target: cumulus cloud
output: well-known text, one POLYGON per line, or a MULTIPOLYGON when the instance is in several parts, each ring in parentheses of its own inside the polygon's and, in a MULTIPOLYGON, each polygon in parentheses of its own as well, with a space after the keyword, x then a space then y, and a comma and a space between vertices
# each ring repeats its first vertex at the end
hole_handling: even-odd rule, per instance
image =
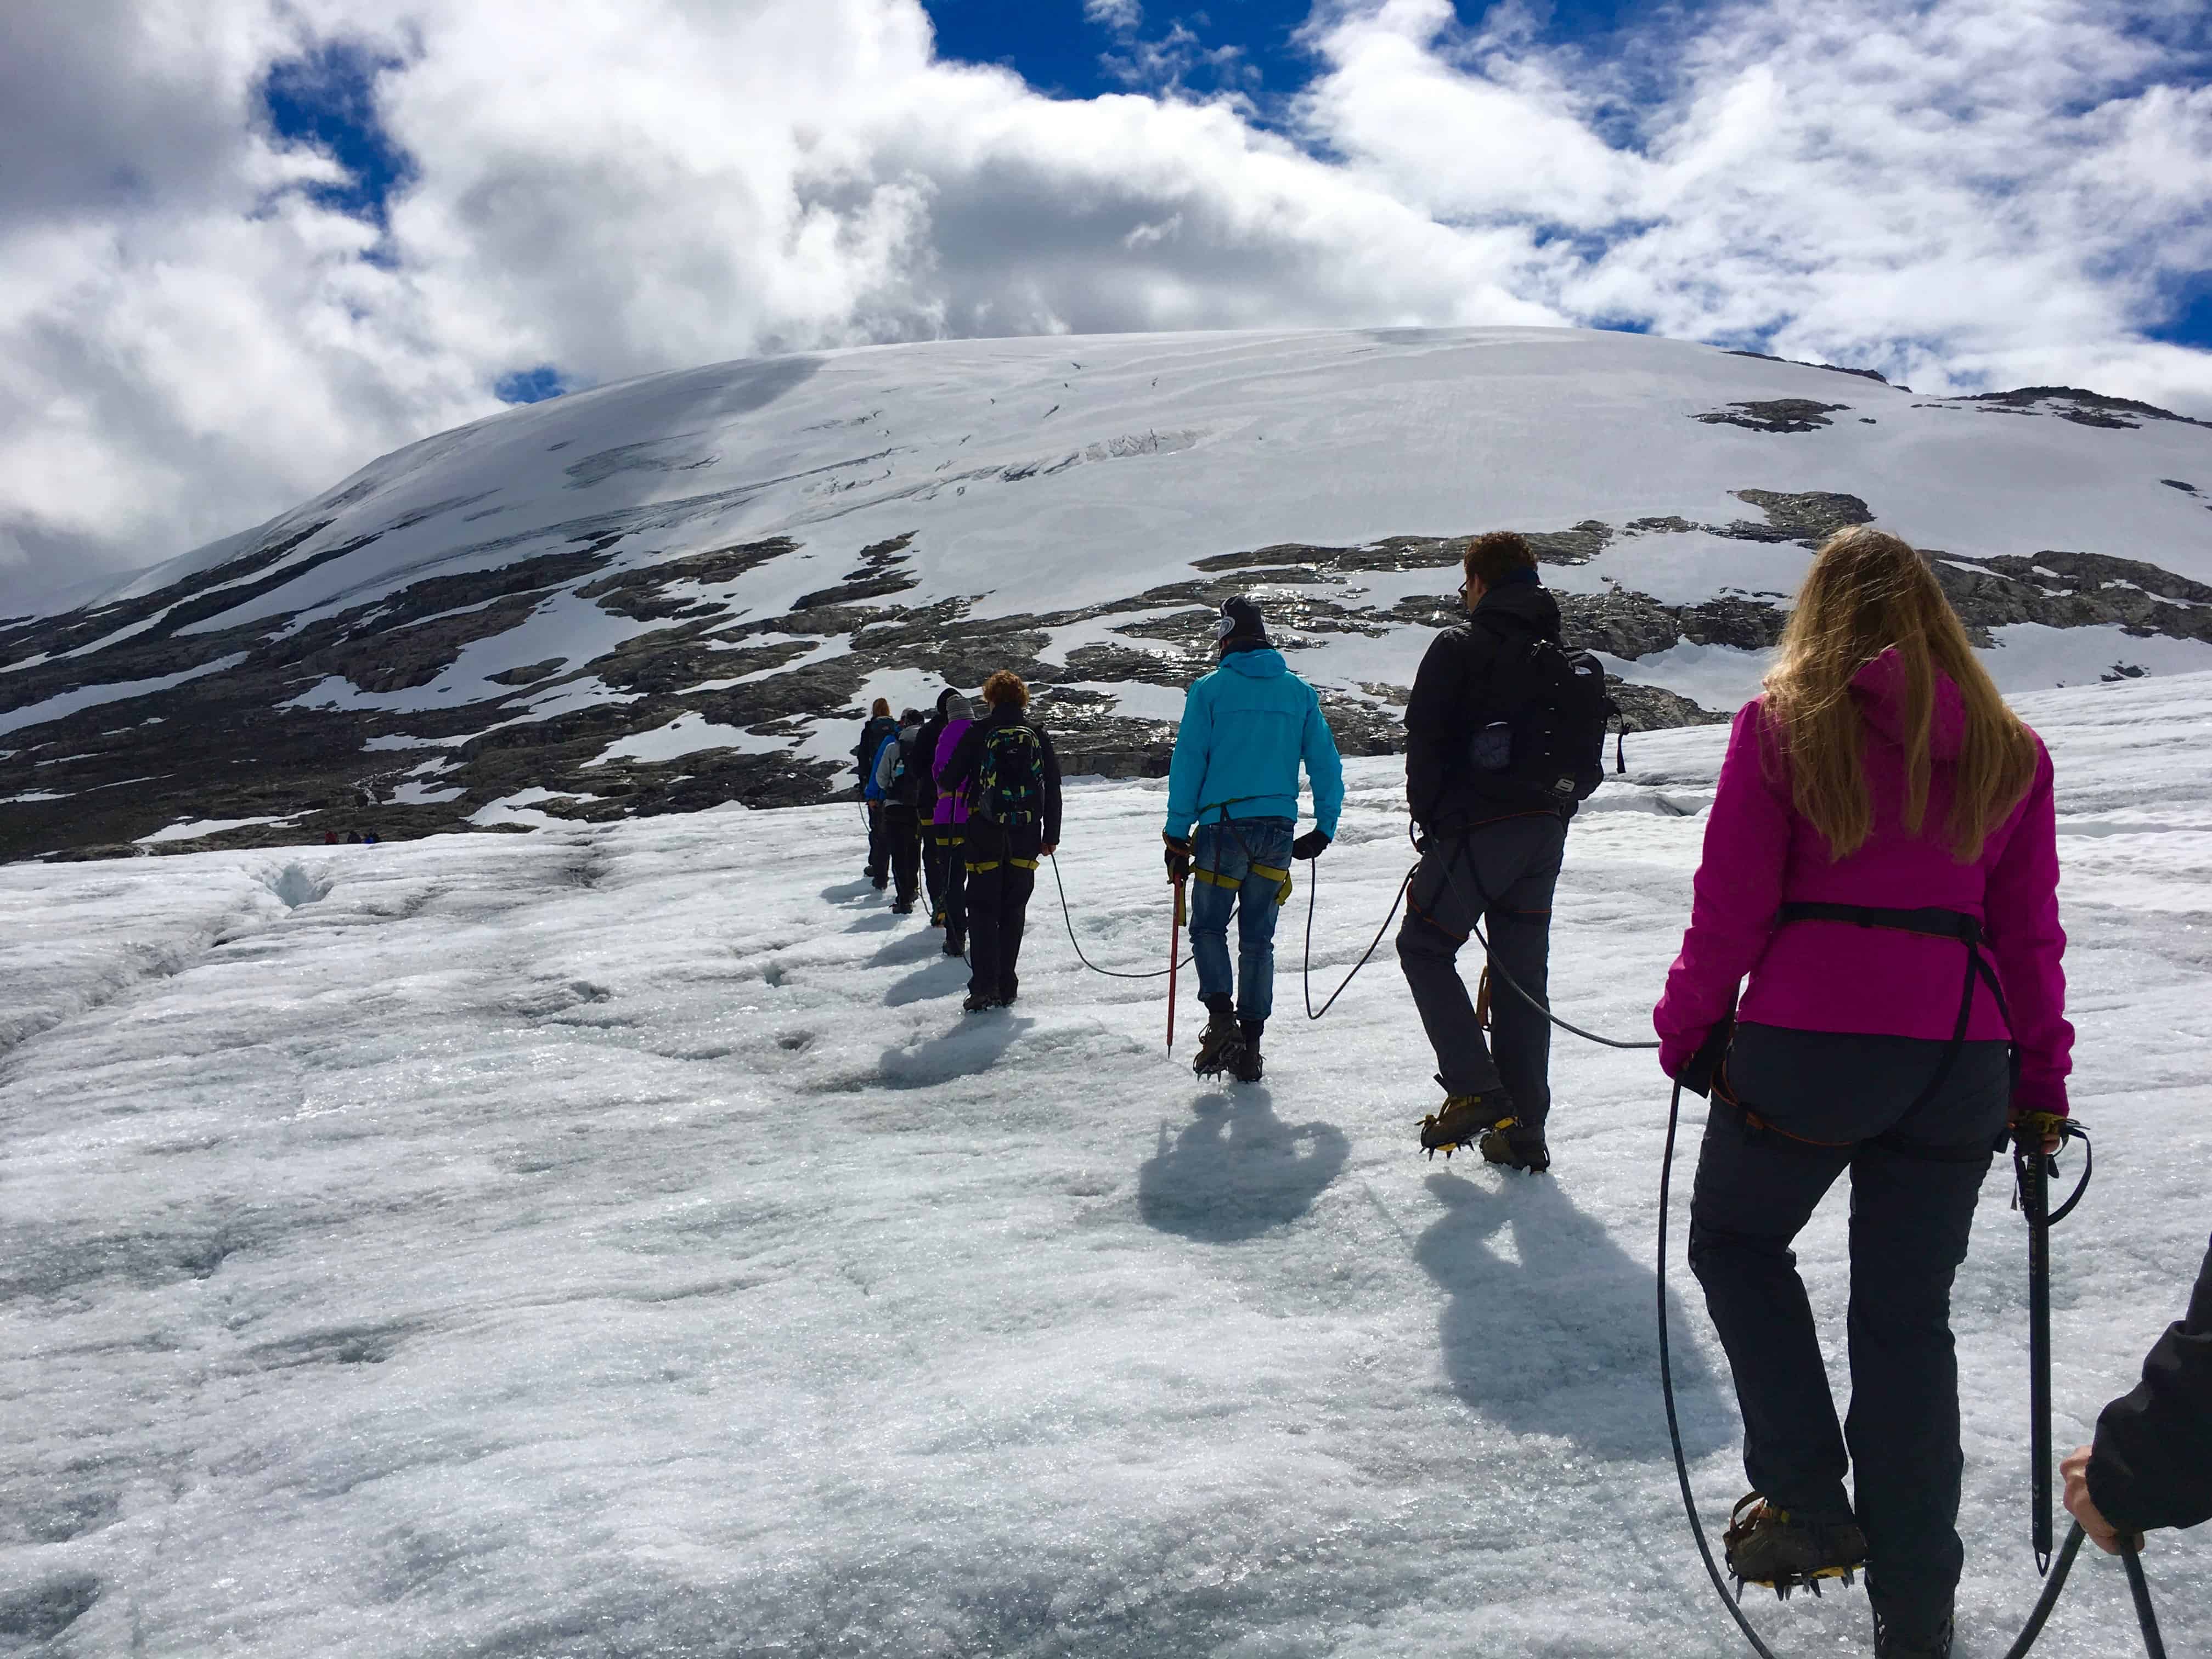
POLYGON ((14 594, 155 562, 283 508, 388 448, 498 407, 494 387, 548 367, 569 386, 761 352, 944 335, 1292 325, 1597 321, 1884 368, 1924 386, 2075 380, 2212 413, 2212 357, 2144 337, 2212 252, 2212 109, 2202 16, 2183 0, 1752 0, 1662 12, 1613 57, 1551 46, 1510 5, 1468 28, 1448 0, 1321 0, 1304 32, 1316 78, 1268 123, 1241 96, 1183 93, 1193 68, 1242 84, 1174 22, 1148 40, 1137 0, 1086 0, 1141 90, 1085 100, 1044 99, 1005 70, 939 62, 917 0, 88 0, 70 8, 14 7, 0 27, 0 608, 14 594), (362 94, 408 172, 380 214, 349 198, 337 161, 271 130, 264 91, 337 46, 380 69, 362 94))

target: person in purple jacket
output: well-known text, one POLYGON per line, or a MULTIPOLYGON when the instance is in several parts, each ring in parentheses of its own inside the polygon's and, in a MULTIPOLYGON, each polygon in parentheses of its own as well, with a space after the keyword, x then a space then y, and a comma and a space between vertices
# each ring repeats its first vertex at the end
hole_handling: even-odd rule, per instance
POLYGON ((933 836, 941 870, 938 908, 944 919, 943 953, 954 957, 964 954, 966 928, 964 842, 969 809, 959 791, 939 787, 937 781, 975 720, 972 701, 956 690, 948 690, 939 697, 939 709, 945 722, 936 745, 932 765, 933 787, 937 788, 933 818, 933 836))
POLYGON ((1728 1533, 1729 1565, 1740 1579, 1784 1589, 1866 1567, 1881 1656, 1909 1659, 1950 1653, 1953 1601, 1964 1557, 1955 1527, 1963 1465, 1949 1297, 1985 1172, 2011 1121, 2064 1113, 2073 1031, 2064 1018, 2051 763, 2040 741, 2005 705, 1924 560, 1899 538, 1862 526, 1833 535, 1814 560, 1760 696, 1736 715, 1708 822, 1690 924, 1654 1016, 1666 1072, 1711 1095, 1692 1198, 1689 1257, 1730 1363, 1741 1409, 1750 1484, 1728 1533), (1848 1170, 1851 1179, 1849 1419, 1840 1429, 1792 1243, 1829 1187, 1848 1170))

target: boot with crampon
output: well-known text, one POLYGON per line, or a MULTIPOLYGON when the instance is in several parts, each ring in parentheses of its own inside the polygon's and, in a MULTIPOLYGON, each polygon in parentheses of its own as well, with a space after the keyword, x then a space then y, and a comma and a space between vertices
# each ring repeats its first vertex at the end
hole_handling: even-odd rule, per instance
POLYGON ((1948 1613, 1933 1636, 1922 1640, 1911 1640, 1895 1632, 1877 1610, 1875 1616, 1876 1659, 1952 1659, 1954 1620, 1948 1613))
POLYGON ((1486 1140, 1489 1135, 1518 1124, 1510 1097, 1502 1088, 1479 1094, 1449 1095, 1439 1110, 1424 1118, 1420 1127, 1420 1144, 1431 1158, 1442 1151, 1449 1159, 1453 1151, 1486 1140))
POLYGON ((1517 1116, 1494 1123, 1484 1131, 1478 1146, 1486 1162, 1534 1174, 1547 1172, 1550 1164, 1548 1149, 1542 1129, 1527 1127, 1517 1116))
POLYGON ((1784 1600, 1796 1589, 1808 1588, 1819 1595, 1823 1581, 1840 1580, 1848 1586, 1865 1564, 1866 1539, 1856 1522, 1848 1518, 1823 1521, 1799 1517, 1752 1492, 1736 1504, 1723 1539, 1728 1567, 1741 1586, 1756 1583, 1771 1589, 1784 1600))
POLYGON ((1239 1020, 1240 1034, 1243 1043, 1243 1058, 1232 1069, 1233 1074, 1240 1083, 1258 1083, 1262 1079, 1263 1069, 1260 1045, 1264 1028, 1264 1020, 1245 1018, 1239 1020))
POLYGON ((1218 993, 1204 1000, 1211 1018, 1201 1036, 1193 1066, 1194 1073, 1203 1078, 1234 1071, 1245 1059, 1242 1031, 1230 996, 1218 993))

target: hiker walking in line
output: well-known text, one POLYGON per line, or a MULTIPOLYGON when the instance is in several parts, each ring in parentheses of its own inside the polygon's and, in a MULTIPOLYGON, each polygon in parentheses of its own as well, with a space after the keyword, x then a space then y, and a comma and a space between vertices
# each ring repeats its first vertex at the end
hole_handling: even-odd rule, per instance
POLYGON ((1291 860, 1316 859, 1335 834, 1344 795, 1341 763, 1316 692, 1271 645, 1259 607, 1243 595, 1224 600, 1214 628, 1219 665, 1188 689, 1171 760, 1164 838, 1169 878, 1176 884, 1194 874, 1188 929, 1202 1002, 1210 1013, 1193 1067, 1199 1076, 1230 1073, 1241 1081, 1257 1082, 1263 1073, 1259 1044, 1272 1007, 1274 932, 1280 907, 1289 895, 1291 860), (1313 787, 1316 827, 1294 841, 1302 763, 1313 787), (1233 981, 1226 934, 1233 909, 1238 926, 1238 950, 1233 981))
POLYGON ((1475 537, 1462 556, 1467 620, 1437 636, 1424 656, 1407 708, 1408 803, 1421 848, 1395 949, 1437 1062, 1446 1101, 1422 1123, 1420 1143, 1431 1155, 1474 1143, 1488 1162, 1537 1174, 1548 1170, 1550 1025, 1540 1004, 1547 999, 1549 925, 1570 818, 1601 780, 1605 720, 1612 708, 1596 659, 1564 648, 1559 605, 1541 583, 1533 552, 1520 534, 1502 531, 1475 537), (1490 1040, 1455 964, 1458 953, 1480 923, 1486 926, 1490 959, 1526 996, 1501 985, 1489 999, 1490 1040))
POLYGON ((959 957, 966 951, 968 923, 965 837, 969 821, 969 807, 958 790, 945 786, 943 775, 963 738, 974 724, 974 706, 965 696, 950 690, 939 700, 945 721, 933 753, 933 769, 938 790, 930 836, 942 870, 936 911, 945 931, 942 950, 946 956, 959 957))
POLYGON ((2005 705, 1925 561, 1899 538, 1863 526, 1832 535, 1811 564, 1761 696, 1736 715, 1706 829, 1692 919, 1655 1014, 1662 1067, 1712 1098, 1695 1179, 1688 1255, 1730 1363, 1744 1419, 1747 1494, 1726 1535, 1731 1571, 1779 1589, 1867 1567, 1881 1656, 1948 1656, 1963 1551, 1955 1527, 1962 1474, 1958 1384, 1948 1302, 1991 1152, 2010 1121, 2064 1116, 2073 1031, 2064 1018, 2051 763, 2040 741, 2005 705), (1848 1169, 1851 1179, 1849 1418, 1840 1430, 1792 1242, 1828 1188, 1848 1169))
POLYGON ((1029 695, 1025 683, 1009 671, 993 673, 981 690, 988 713, 958 737, 939 779, 940 791, 961 793, 969 813, 964 830, 965 904, 971 977, 963 1011, 972 1013, 1012 1004, 1018 993, 1018 962, 1029 900, 1039 860, 1054 852, 1060 831, 1060 773, 1048 736, 1026 714, 1029 695))
POLYGON ((949 686, 939 694, 933 710, 922 726, 918 742, 922 775, 915 807, 921 828, 923 885, 932 927, 944 927, 945 849, 934 831, 935 811, 939 797, 935 778, 937 752, 948 721, 947 702, 959 694, 949 686))
POLYGON ((927 768, 919 744, 924 720, 919 709, 908 708, 902 713, 895 738, 882 746, 873 781, 882 800, 884 842, 889 867, 894 879, 892 910, 899 915, 910 914, 915 907, 921 857, 921 821, 917 804, 927 768))
POLYGON ((871 718, 865 723, 860 738, 853 750, 867 816, 867 849, 865 873, 879 891, 887 884, 887 866, 880 795, 873 792, 873 775, 884 744, 896 734, 898 722, 891 717, 889 700, 880 696, 874 700, 871 718))
POLYGON ((2212 1517, 2212 1252, 2207 1252, 2184 1319, 2169 1327, 2147 1356, 2137 1388, 2106 1406, 2098 1420, 2094 1443, 2079 1448, 2062 1462, 2065 1504, 2089 1539, 2108 1553, 2118 1553, 2124 1535, 2139 1549, 2148 1529, 2194 1527, 2212 1517))

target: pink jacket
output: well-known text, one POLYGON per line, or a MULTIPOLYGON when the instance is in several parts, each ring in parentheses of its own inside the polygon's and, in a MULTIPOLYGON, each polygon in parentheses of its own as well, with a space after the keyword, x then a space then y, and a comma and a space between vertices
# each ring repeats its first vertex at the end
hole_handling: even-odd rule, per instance
POLYGON ((1736 715, 1705 833, 1691 922, 1654 1016, 1664 1070, 1677 1076, 1725 1012, 1740 980, 1751 976, 1737 1013, 1743 1021, 1799 1030, 1948 1039, 1954 1027, 1965 965, 1962 945, 1952 940, 1823 921, 1774 926, 1778 906, 1790 901, 1899 908, 1941 907, 1979 916, 2013 1020, 2010 1031, 1985 984, 1976 989, 1969 1040, 2015 1038, 2023 1062, 2014 1110, 2065 1113, 2073 1030, 2065 1018, 2051 761, 2038 738, 2038 766, 2027 797, 1990 835, 1977 863, 1960 864, 1942 843, 1964 716, 1957 689, 1939 673, 1933 715, 1931 777, 1922 836, 1909 836, 1901 824, 1905 779, 1899 724, 1904 673, 1893 653, 1869 663, 1853 681, 1853 694, 1866 720, 1862 756, 1872 793, 1875 827, 1867 842, 1848 859, 1832 862, 1826 841, 1792 806, 1790 782, 1776 754, 1759 699, 1736 715))
MULTIPOLYGON (((939 742, 932 764, 933 779, 950 763, 961 738, 974 723, 969 718, 949 720, 939 742)), ((969 817, 966 802, 940 789, 937 798, 933 820, 933 824, 964 824, 969 817)))

